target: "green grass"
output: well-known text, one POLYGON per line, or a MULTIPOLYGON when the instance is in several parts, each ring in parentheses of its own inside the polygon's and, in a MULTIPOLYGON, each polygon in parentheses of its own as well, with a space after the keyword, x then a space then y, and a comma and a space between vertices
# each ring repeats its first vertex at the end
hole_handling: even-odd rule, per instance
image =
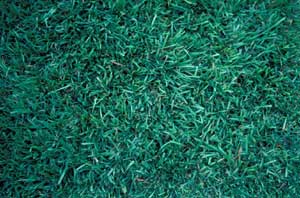
POLYGON ((276 0, 230 0, 226 1, 212 0, 141 0, 91 1, 87 0, 33 1, 15 1, 1 0, 0 5, 0 187, 0 197, 186 197, 299 197, 300 187, 300 38, 300 1, 276 0))

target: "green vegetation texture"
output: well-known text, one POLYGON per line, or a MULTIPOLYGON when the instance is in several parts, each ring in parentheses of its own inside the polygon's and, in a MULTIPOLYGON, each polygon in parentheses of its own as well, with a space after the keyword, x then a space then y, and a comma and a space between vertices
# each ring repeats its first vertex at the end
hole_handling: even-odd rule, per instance
POLYGON ((32 1, 1 0, 0 5, 0 197, 85 197, 182 197, 186 198, 203 197, 300 197, 300 47, 300 1, 278 0, 150 0, 113 0, 96 1, 86 0, 32 1))

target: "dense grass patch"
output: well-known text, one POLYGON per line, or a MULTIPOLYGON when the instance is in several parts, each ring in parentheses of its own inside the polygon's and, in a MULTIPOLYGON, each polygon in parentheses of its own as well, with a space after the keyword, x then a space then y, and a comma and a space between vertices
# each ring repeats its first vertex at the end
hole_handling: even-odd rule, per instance
POLYGON ((0 4, 0 133, 0 196, 5 197, 216 197, 298 197, 300 190, 300 75, 299 55, 300 5, 298 1, 278 0, 269 1, 237 0, 222 1, 216 0, 165 0, 67 1, 14 1, 2 0, 0 4))

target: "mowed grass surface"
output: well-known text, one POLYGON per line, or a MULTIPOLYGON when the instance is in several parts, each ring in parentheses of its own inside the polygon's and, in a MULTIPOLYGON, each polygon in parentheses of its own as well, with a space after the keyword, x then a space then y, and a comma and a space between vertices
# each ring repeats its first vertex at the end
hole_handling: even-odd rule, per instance
POLYGON ((0 4, 0 97, 0 193, 1 197, 200 197, 298 197, 300 190, 300 121, 299 2, 282 0, 266 1, 231 0, 227 1, 166 0, 146 1, 141 0, 93 1, 14 1, 2 0, 0 4))

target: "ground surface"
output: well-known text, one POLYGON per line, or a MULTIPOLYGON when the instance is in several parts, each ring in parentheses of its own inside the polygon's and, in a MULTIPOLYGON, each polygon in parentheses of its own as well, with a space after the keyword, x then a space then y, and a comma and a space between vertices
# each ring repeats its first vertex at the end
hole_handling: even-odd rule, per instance
POLYGON ((300 190, 300 124, 299 9, 299 2, 282 0, 268 1, 234 0, 224 1, 168 0, 145 1, 141 0, 93 1, 14 1, 2 0, 0 4, 0 98, 0 189, 1 197, 204 197, 298 197, 300 190))

